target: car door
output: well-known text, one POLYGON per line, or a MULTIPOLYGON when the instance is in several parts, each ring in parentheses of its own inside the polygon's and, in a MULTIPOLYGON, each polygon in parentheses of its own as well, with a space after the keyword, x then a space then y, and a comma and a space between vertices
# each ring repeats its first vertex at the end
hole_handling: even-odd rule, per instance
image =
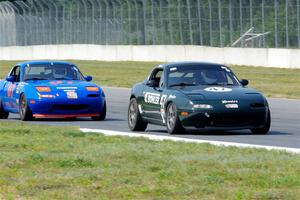
POLYGON ((8 76, 13 77, 13 81, 5 81, 4 88, 4 95, 3 102, 6 108, 9 109, 10 112, 17 112, 18 108, 18 94, 16 94, 16 89, 20 81, 20 66, 15 66, 12 70, 8 76))
POLYGON ((161 113, 161 102, 164 95, 163 94, 163 86, 164 79, 163 70, 162 68, 158 68, 153 70, 152 74, 150 76, 148 81, 154 81, 157 83, 153 85, 146 84, 146 89, 143 93, 143 110, 146 117, 161 121, 162 120, 161 113))

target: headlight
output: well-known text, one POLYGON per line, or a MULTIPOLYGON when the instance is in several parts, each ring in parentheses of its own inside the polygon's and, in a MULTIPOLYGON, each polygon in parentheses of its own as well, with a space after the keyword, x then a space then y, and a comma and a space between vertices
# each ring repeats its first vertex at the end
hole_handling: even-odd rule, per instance
POLYGON ((213 106, 208 104, 195 104, 194 103, 193 108, 200 109, 213 109, 213 106))
POLYGON ((86 90, 92 92, 98 92, 99 90, 99 88, 97 87, 92 86, 88 86, 87 88, 86 86, 86 90))
POLYGON ((38 87, 34 87, 36 88, 38 92, 50 92, 51 91, 50 87, 42 86, 36 86, 38 87))

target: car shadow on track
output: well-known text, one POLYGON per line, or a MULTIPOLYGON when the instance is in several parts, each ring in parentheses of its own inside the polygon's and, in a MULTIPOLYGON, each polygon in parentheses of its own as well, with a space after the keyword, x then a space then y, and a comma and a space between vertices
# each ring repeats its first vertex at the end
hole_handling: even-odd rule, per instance
MULTIPOLYGON (((252 135, 259 136, 278 135, 294 135, 290 133, 281 132, 277 131, 271 131, 267 134, 263 135, 259 134, 254 134, 249 131, 251 130, 238 130, 232 131, 210 130, 188 130, 183 134, 179 134, 174 136, 189 136, 187 135, 196 136, 231 136, 238 135, 240 136, 245 135, 247 136, 252 135)), ((156 133, 169 135, 166 130, 152 130, 150 129, 145 132, 147 133, 156 133)))
MULTIPOLYGON (((108 118, 103 121, 95 121, 89 118, 37 118, 33 120, 30 121, 33 122, 73 122, 71 121, 76 122, 76 121, 79 122, 100 122, 98 123, 109 121, 127 121, 125 120, 114 118, 108 118)), ((21 121, 20 120, 19 118, 9 118, 9 120, 17 120, 21 121)))

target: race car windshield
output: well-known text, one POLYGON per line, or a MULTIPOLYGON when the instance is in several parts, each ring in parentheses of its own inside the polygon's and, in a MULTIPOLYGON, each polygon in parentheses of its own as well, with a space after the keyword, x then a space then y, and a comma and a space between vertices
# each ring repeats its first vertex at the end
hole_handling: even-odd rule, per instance
POLYGON ((188 86, 209 85, 217 85, 224 86, 228 85, 235 86, 241 85, 240 84, 238 80, 234 74, 232 73, 230 69, 224 66, 180 66, 176 67, 171 67, 168 72, 168 86, 171 87, 181 86, 182 87, 188 86))
POLYGON ((58 64, 54 64, 56 65, 33 65, 27 66, 24 68, 23 77, 23 81, 34 80, 84 80, 83 76, 76 66, 72 65, 58 64))

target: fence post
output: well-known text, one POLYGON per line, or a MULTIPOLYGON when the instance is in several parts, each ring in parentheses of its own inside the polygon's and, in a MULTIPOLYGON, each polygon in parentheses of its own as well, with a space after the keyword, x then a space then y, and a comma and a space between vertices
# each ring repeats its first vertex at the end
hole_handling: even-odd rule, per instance
POLYGON ((183 36, 182 27, 181 12, 181 6, 180 1, 182 0, 177 0, 178 5, 177 3, 178 20, 179 22, 180 36, 180 41, 181 43, 179 44, 184 44, 183 41, 183 36))
POLYGON ((29 8, 33 8, 34 12, 35 12, 34 16, 31 17, 33 18, 35 22, 34 25, 35 23, 34 29, 35 27, 35 36, 32 41, 33 46, 35 44, 36 44, 37 41, 39 41, 39 24, 38 13, 37 9, 34 4, 34 2, 33 4, 34 0, 31 0, 31 7, 29 4, 29 8))
POLYGON ((124 38, 124 34, 123 21, 124 21, 123 16, 124 16, 123 7, 121 2, 118 1, 120 0, 117 0, 119 4, 120 14, 120 27, 121 25, 120 29, 121 28, 120 32, 121 38, 121 44, 124 44, 125 42, 124 38))
POLYGON ((191 9, 190 0, 186 0, 187 4, 188 17, 189 31, 190 43, 192 46, 193 42, 193 35, 192 26, 191 22, 192 24, 191 13, 191 9))
MULTIPOLYGON (((53 8, 54 8, 55 12, 54 23, 55 21, 55 34, 54 32, 55 36, 55 42, 52 42, 51 40, 51 44, 56 44, 60 43, 57 41, 59 40, 58 37, 58 9, 56 4, 52 1, 46 1, 51 3, 53 8)), ((52 31, 51 29, 50 31, 52 31)))
MULTIPOLYGON (((250 0, 249 4, 250 2, 250 27, 253 27, 253 0, 250 0)), ((254 47, 254 42, 255 41, 251 40, 251 46, 254 47)))
POLYGON ((289 48, 289 28, 288 24, 289 20, 288 13, 288 6, 289 0, 286 0, 285 9, 285 21, 286 25, 285 23, 286 29, 286 48, 289 48))
MULTIPOLYGON (((265 33, 265 11, 264 10, 265 0, 262 0, 261 8, 262 12, 262 32, 265 33)), ((265 37, 264 35, 262 39, 263 45, 264 48, 265 46, 265 37)))
POLYGON ((156 43, 155 39, 156 37, 155 38, 156 32, 155 26, 154 11, 154 4, 153 0, 151 0, 151 12, 152 26, 152 44, 155 45, 156 43))
POLYGON ((92 13, 90 22, 92 27, 90 28, 93 29, 89 32, 91 32, 91 41, 90 39, 91 43, 90 41, 91 44, 95 43, 95 39, 96 41, 95 36, 95 7, 96 7, 93 0, 87 0, 91 6, 92 13))
POLYGON ((4 20, 4 15, 2 9, 2 4, 0 1, 0 46, 4 46, 4 22, 3 18, 4 20))
POLYGON ((212 33, 212 9, 211 0, 208 1, 209 5, 209 20, 210 34, 210 46, 214 46, 213 45, 212 38, 213 40, 212 36, 213 38, 212 33))
MULTIPOLYGON (((41 21, 42 29, 40 30, 41 40, 44 45, 45 43, 45 24, 43 19, 41 19, 41 21)), ((44 17, 44 8, 40 1, 36 1, 36 3, 40 9, 41 12, 41 16, 44 17)))
POLYGON ((167 0, 168 12, 168 23, 170 35, 170 44, 174 44, 173 28, 171 14, 171 4, 170 2, 172 1, 168 0, 167 0))
POLYGON ((4 18, 0 18, 4 20, 3 21, 2 32, 1 37, 3 37, 3 46, 9 46, 9 43, 6 41, 9 41, 8 34, 6 34, 7 30, 6 25, 6 21, 5 19, 7 18, 7 14, 6 9, 2 6, 5 4, 1 3, 0 4, 0 12, 2 13, 2 17, 4 18))
MULTIPOLYGON (((29 18, 30 16, 29 17, 30 10, 29 6, 22 1, 17 1, 14 3, 19 3, 23 5, 19 5, 23 8, 23 6, 27 8, 28 12, 27 13, 27 18, 28 19, 27 21, 28 23, 28 29, 30 33, 30 36, 34 35, 33 34, 32 26, 31 23, 29 18)), ((28 38, 26 36, 26 45, 32 45, 32 41, 30 37, 28 38)), ((24 10, 26 14, 26 10, 24 8, 24 10)), ((25 26, 27 27, 26 24, 25 26)))
POLYGON ((136 27, 136 38, 137 44, 140 44, 140 36, 139 31, 140 33, 139 24, 138 9, 138 5, 136 1, 137 0, 133 0, 133 2, 135 7, 134 11, 135 9, 135 19, 136 25, 135 23, 136 27))
POLYGON ((132 43, 131 37, 132 39, 131 34, 132 33, 131 26, 131 18, 130 20, 131 16, 131 8, 129 0, 126 0, 127 6, 127 10, 128 18, 127 18, 129 30, 129 35, 128 33, 129 40, 129 44, 133 44, 132 43))
POLYGON ((278 10, 278 4, 277 0, 274 0, 274 19, 275 17, 274 21, 275 20, 274 24, 275 28, 274 26, 275 31, 274 29, 275 39, 274 37, 275 43, 275 48, 278 48, 278 29, 277 24, 278 12, 277 14, 278 10))
POLYGON ((164 29, 163 23, 163 19, 162 14, 163 16, 162 7, 163 0, 158 0, 158 3, 157 3, 159 6, 159 14, 160 18, 159 16, 160 22, 160 35, 161 35, 159 44, 165 44, 164 29))
POLYGON ((221 6, 221 2, 222 1, 218 0, 218 10, 219 24, 219 33, 220 43, 220 47, 223 47, 223 43, 222 32, 222 15, 221 6))
POLYGON ((300 7, 299 2, 300 4, 299 0, 297 0, 297 23, 298 29, 297 27, 298 37, 298 48, 300 48, 300 7))
POLYGON ((201 14, 201 9, 200 0, 197 0, 197 5, 198 17, 199 31, 199 41, 200 45, 203 45, 202 30, 201 14))
MULTIPOLYGON (((19 31, 17 29, 17 17, 16 13, 23 19, 24 19, 20 14, 19 10, 10 2, 2 2, 6 5, 7 5, 12 12, 12 14, 16 17, 14 18, 15 22, 14 31, 15 34, 11 36, 13 37, 12 44, 12 45, 16 45, 14 46, 18 45, 17 35, 19 31)), ((12 32, 10 33, 12 34, 12 32)))
POLYGON ((233 30, 232 15, 232 0, 229 0, 229 21, 230 35, 230 46, 233 42, 233 30))
POLYGON ((242 7, 243 9, 242 4, 242 0, 240 0, 239 2, 240 4, 240 8, 239 6, 240 12, 239 11, 240 17, 240 35, 244 34, 243 33, 243 14, 242 7))

